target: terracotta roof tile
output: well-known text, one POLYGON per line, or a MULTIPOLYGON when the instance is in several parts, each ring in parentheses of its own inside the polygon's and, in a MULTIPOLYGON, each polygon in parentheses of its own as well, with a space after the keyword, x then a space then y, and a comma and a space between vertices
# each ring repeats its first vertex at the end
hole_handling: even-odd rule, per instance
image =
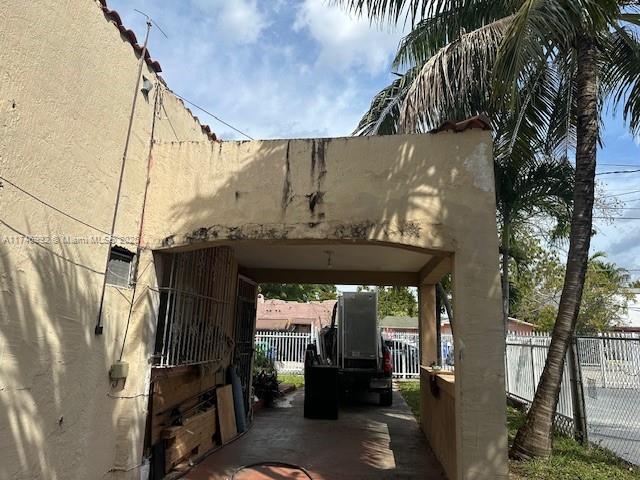
POLYGON ((437 133, 445 131, 452 131, 458 133, 470 129, 492 130, 490 119, 484 115, 476 115, 478 116, 471 117, 465 120, 457 122, 451 121, 447 121, 445 122, 437 128, 430 131, 430 133, 437 133))
MULTIPOLYGON (((105 0, 99 0, 102 6, 102 9, 106 18, 114 23, 124 38, 127 39, 132 46, 137 55, 142 55, 143 47, 138 43, 137 38, 134 32, 124 26, 120 16, 117 11, 109 9, 105 0)), ((162 71, 161 67, 158 61, 151 59, 148 48, 145 53, 145 61, 150 68, 157 73, 162 71)))
MULTIPOLYGON (((103 13, 108 20, 114 23, 122 35, 132 46, 137 56, 142 55, 143 47, 138 42, 135 34, 132 30, 125 27, 118 12, 107 7, 107 0, 99 0, 103 13)), ((210 140, 214 141, 218 140, 215 134, 208 125, 201 123, 197 116, 195 116, 189 108, 185 106, 182 100, 178 99, 184 107, 200 125, 203 133, 207 135, 210 140)), ((145 53, 145 60, 150 69, 158 74, 163 71, 159 62, 151 58, 148 48, 145 53)), ((158 75, 159 80, 168 88, 166 83, 162 77, 158 75)))

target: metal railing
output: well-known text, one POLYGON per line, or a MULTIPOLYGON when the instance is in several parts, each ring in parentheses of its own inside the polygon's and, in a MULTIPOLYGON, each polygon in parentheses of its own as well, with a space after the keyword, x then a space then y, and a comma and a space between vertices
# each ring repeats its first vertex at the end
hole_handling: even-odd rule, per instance
MULTIPOLYGON (((402 332, 391 330, 383 329, 382 334, 386 344, 391 350, 393 366, 393 377, 400 379, 420 378, 419 339, 419 334, 416 332, 402 332)), ((445 334, 441 336, 441 357, 443 360, 442 370, 453 370, 453 337, 449 334, 445 334)))
POLYGON ((226 344, 226 335, 222 323, 215 321, 222 316, 222 312, 227 306, 224 302, 217 299, 187 292, 181 292, 171 288, 160 288, 160 294, 165 297, 167 306, 165 316, 162 348, 157 362, 159 367, 183 365, 190 365, 218 361, 222 358, 226 344))
POLYGON ((257 331, 255 337, 255 348, 260 349, 268 358, 274 362, 275 367, 278 372, 302 374, 304 371, 304 366, 305 352, 307 345, 315 340, 315 336, 310 333, 283 332, 269 331, 257 331))

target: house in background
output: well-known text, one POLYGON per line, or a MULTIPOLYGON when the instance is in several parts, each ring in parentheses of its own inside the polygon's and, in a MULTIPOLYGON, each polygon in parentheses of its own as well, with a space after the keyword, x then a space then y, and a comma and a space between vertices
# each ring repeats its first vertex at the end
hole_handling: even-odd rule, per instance
POLYGON ((616 332, 635 333, 640 333, 640 289, 634 288, 627 291, 634 296, 627 301, 627 309, 626 314, 619 319, 616 326, 611 329, 616 332))
POLYGON ((258 298, 256 320, 256 331, 282 331, 298 333, 311 333, 319 330, 325 326, 330 325, 333 310, 336 300, 331 300, 304 302, 300 302, 271 299, 266 299, 260 294, 258 298))
MULTIPOLYGON (((380 320, 379 325, 383 331, 388 334, 399 333, 418 333, 418 318, 406 316, 387 316, 380 320)), ((536 330, 534 324, 509 317, 508 322, 508 331, 518 333, 530 333, 536 330)), ((441 334, 451 334, 451 328, 450 323, 447 317, 443 316, 441 323, 441 334)), ((638 315, 638 326, 640 331, 640 308, 638 308, 637 317, 638 315)), ((629 310, 631 313, 631 306, 629 310)), ((637 297, 640 299, 640 295, 637 297)))

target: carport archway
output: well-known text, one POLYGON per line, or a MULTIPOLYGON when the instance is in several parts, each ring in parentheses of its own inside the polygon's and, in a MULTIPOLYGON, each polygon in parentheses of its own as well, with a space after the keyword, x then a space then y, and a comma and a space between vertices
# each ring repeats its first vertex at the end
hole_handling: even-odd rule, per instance
POLYGON ((149 202, 157 208, 150 222, 159 227, 158 248, 175 251, 221 246, 232 248, 240 273, 258 282, 342 283, 347 284, 414 285, 419 288, 423 419, 436 410, 438 422, 423 421, 422 427, 432 448, 450 478, 496 479, 508 477, 504 382, 504 341, 500 313, 500 294, 491 137, 486 130, 465 127, 438 134, 359 138, 238 142, 223 142, 218 148, 196 143, 154 144, 154 157, 160 166, 171 165, 171 170, 157 171, 149 202), (437 360, 435 340, 435 284, 446 272, 452 272, 455 319, 455 382, 428 369, 437 360), (167 202, 165 191, 178 192, 167 202))

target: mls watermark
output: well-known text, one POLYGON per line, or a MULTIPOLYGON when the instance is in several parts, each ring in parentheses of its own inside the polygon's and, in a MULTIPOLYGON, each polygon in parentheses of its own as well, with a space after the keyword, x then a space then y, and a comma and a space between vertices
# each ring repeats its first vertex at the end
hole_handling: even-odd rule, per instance
POLYGON ((0 245, 27 245, 31 244, 48 245, 104 245, 102 244, 134 245, 138 244, 138 236, 129 236, 89 235, 0 235, 0 245))

